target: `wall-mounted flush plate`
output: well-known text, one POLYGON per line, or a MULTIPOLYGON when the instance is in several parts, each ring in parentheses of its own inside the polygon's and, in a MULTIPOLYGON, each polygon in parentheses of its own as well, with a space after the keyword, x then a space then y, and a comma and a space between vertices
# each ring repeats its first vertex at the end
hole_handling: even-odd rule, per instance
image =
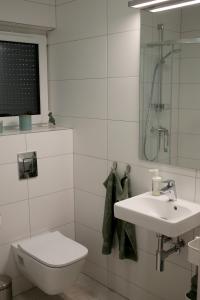
POLYGON ((29 178, 36 177, 38 176, 37 161, 37 153, 35 152, 29 152, 25 153, 21 153, 17 155, 18 161, 18 167, 19 175, 19 179, 25 179, 29 178))

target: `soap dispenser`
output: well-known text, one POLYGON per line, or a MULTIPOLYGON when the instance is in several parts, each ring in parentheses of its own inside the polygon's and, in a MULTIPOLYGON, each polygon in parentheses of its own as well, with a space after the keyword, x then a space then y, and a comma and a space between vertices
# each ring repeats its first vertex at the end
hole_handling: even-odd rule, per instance
POLYGON ((152 195, 155 196, 159 196, 160 194, 162 179, 162 178, 159 174, 159 170, 157 169, 150 169, 149 172, 153 173, 152 182, 152 195))

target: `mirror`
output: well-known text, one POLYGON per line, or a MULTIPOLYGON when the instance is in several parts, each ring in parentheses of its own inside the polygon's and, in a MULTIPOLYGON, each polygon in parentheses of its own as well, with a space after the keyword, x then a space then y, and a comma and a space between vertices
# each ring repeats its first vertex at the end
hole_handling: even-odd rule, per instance
POLYGON ((200 169, 200 16, 200 5, 194 6, 161 13, 152 13, 141 10, 141 44, 140 67, 140 159, 183 167, 200 169))

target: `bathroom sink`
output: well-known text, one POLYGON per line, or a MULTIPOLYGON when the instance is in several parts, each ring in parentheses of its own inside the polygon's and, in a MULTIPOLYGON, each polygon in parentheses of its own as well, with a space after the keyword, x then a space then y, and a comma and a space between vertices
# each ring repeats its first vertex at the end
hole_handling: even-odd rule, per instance
POLYGON ((177 201, 169 202, 167 195, 156 196, 152 196, 150 192, 135 197, 124 200, 115 204, 114 207, 114 211, 115 217, 142 227, 147 229, 169 237, 176 237, 200 225, 200 205, 198 204, 187 201, 181 199, 177 199, 177 201))

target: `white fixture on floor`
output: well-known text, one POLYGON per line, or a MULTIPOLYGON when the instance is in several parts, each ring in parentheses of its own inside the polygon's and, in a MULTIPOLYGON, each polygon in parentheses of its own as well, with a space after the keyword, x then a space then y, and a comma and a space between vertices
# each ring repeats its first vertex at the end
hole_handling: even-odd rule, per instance
POLYGON ((169 200, 167 195, 156 196, 152 196, 150 192, 131 198, 117 203, 116 202, 114 209, 115 217, 134 224, 138 225, 147 229, 169 237, 177 237, 182 234, 200 225, 200 205, 198 204, 180 199, 174 202, 169 200))
POLYGON ((200 237, 196 237, 196 238, 188 243, 188 258, 189 262, 197 266, 198 266, 198 278, 197 295, 197 300, 200 300, 200 237))
POLYGON ((35 285, 47 294, 52 295, 65 294, 65 292, 75 281, 79 275, 84 264, 85 259, 88 253, 87 248, 57 232, 47 232, 47 233, 19 242, 15 243, 12 245, 16 262, 18 267, 22 274, 26 277, 35 285))

